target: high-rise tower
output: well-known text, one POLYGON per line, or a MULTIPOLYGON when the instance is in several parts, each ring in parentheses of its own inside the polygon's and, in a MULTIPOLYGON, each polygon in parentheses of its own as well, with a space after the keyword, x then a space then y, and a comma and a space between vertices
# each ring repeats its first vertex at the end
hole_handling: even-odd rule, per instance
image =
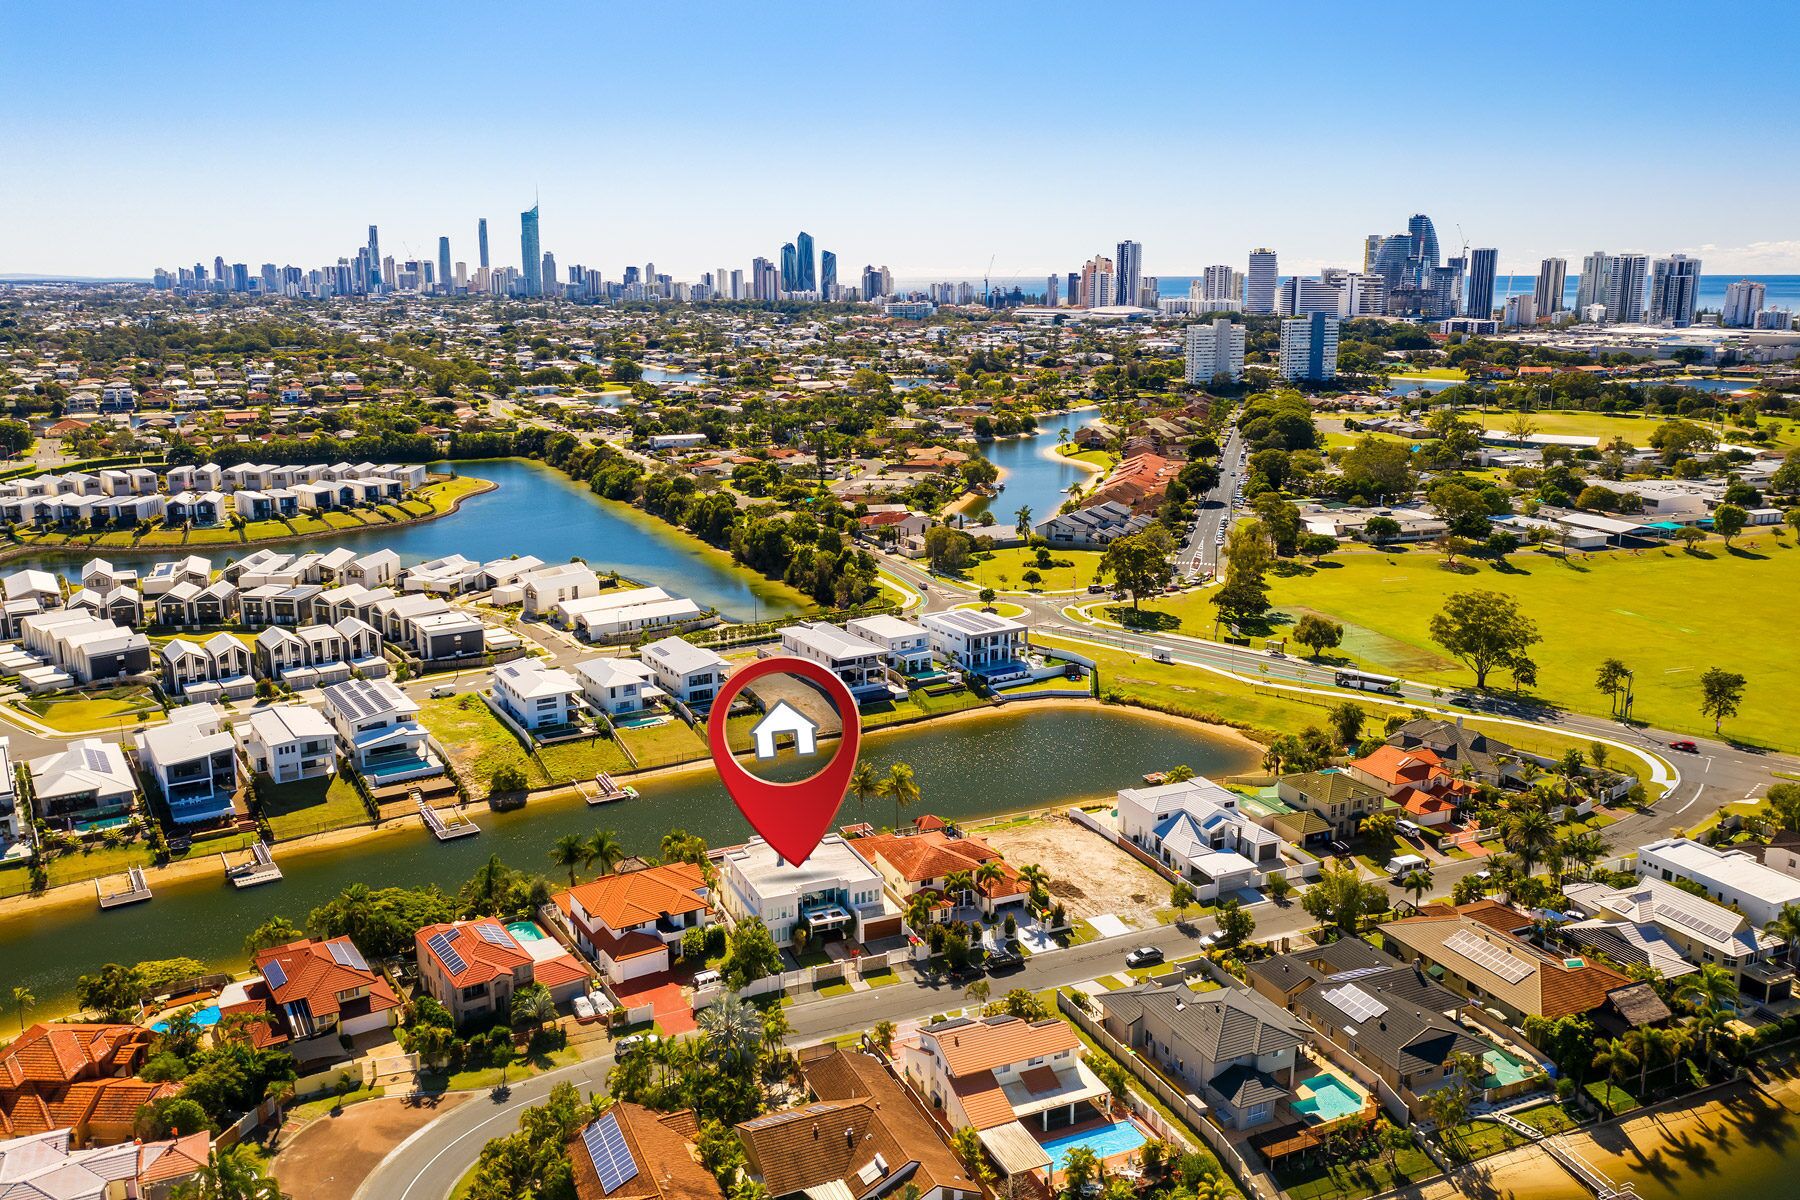
POLYGON ((540 242, 539 207, 535 202, 532 208, 521 213, 521 241, 522 271, 525 295, 538 296, 543 293, 542 264, 542 254, 540 242))

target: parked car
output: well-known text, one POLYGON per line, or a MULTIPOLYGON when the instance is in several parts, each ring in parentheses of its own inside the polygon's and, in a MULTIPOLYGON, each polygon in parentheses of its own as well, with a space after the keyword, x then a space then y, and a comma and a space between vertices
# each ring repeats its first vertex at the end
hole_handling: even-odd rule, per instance
POLYGON ((1676 751, 1691 753, 1697 753, 1698 749, 1697 744, 1691 740, 1682 739, 1670 742, 1669 748, 1676 751))
POLYGON ((997 974, 1018 969, 1025 965, 1024 955, 1011 943, 987 951, 986 966, 988 973, 997 974))
POLYGON ((642 1035, 630 1035, 617 1041, 614 1048, 616 1058, 621 1058, 648 1048, 657 1041, 657 1034, 644 1034, 642 1035))
POLYGON ((1126 964, 1128 968, 1137 968, 1159 964, 1164 961, 1164 951, 1152 946, 1144 946, 1131 950, 1126 957, 1126 964))
POLYGON ((453 684, 442 684, 434 685, 429 691, 428 696, 432 699, 436 699, 445 698, 454 695, 455 690, 453 684))

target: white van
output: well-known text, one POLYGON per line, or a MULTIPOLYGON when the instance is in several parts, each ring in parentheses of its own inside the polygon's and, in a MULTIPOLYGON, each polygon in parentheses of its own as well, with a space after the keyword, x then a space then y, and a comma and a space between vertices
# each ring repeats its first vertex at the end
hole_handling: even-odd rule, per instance
POLYGON ((1425 859, 1417 855, 1408 854, 1393 857, 1386 865, 1385 870, 1390 877, 1397 879, 1416 869, 1425 869, 1427 864, 1425 859))
POLYGON ((1399 833, 1411 837, 1418 837, 1422 833, 1419 825, 1409 819, 1399 819, 1396 823, 1396 828, 1399 833))
POLYGON ((705 970, 696 974, 693 981, 693 985, 697 990, 719 985, 722 981, 722 974, 716 970, 705 970))
POLYGON ((429 698, 434 699, 446 698, 454 695, 455 691, 454 685, 447 683, 432 686, 428 694, 429 698))

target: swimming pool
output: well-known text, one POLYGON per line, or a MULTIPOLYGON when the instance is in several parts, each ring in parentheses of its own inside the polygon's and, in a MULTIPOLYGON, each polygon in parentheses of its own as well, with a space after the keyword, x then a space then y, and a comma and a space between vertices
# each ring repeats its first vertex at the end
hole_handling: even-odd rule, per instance
POLYGON ((658 714, 627 717, 623 719, 615 719, 613 723, 616 728, 623 729, 643 729, 659 726, 672 720, 670 716, 658 714))
POLYGON ((518 921, 505 925, 506 929, 521 943, 540 941, 545 939, 547 935, 542 932, 535 923, 527 921, 518 921))
POLYGON ((1061 1171, 1070 1152, 1078 1147, 1084 1147, 1092 1151, 1097 1159, 1104 1161, 1113 1156, 1126 1154, 1143 1146, 1147 1139, 1133 1122, 1118 1122, 1111 1125, 1066 1135, 1042 1144, 1045 1151, 1050 1155, 1052 1170, 1061 1171))
MULTIPOLYGON (((206 1028, 216 1025, 221 1018, 221 1010, 217 1004, 211 1004, 197 1010, 190 1015, 190 1021, 196 1028, 206 1028)), ((154 1023, 150 1027, 155 1033, 168 1033, 169 1022, 165 1020, 154 1023)))
POLYGON ((1347 1083, 1335 1075, 1326 1073, 1301 1081, 1300 1088, 1308 1089, 1309 1095, 1296 1097, 1290 1106, 1312 1123, 1321 1124, 1335 1121, 1359 1112, 1363 1106, 1363 1097, 1347 1083))
POLYGON ((1509 1086, 1529 1077, 1536 1072, 1532 1066, 1498 1049, 1484 1053, 1482 1060, 1488 1072, 1481 1085, 1488 1089, 1509 1086))

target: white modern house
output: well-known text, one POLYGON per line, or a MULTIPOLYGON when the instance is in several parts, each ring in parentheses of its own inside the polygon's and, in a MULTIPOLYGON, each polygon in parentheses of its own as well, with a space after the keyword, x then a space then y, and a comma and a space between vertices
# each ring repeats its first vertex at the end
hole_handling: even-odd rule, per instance
POLYGON ((520 589, 524 615, 528 617, 548 615, 559 603, 597 595, 601 590, 598 577, 592 569, 581 563, 567 563, 542 568, 519 576, 513 584, 520 589))
POLYGON ((730 672, 725 660, 712 650, 695 646, 681 638, 670 636, 641 648, 640 660, 654 672, 659 687, 670 696, 691 707, 709 707, 730 672))
POLYGON ((1026 649, 1026 626, 1019 622, 993 614, 971 609, 957 609, 921 616, 920 623, 929 633, 933 651, 941 658, 954 662, 966 670, 982 673, 1005 672, 1007 668, 1022 668, 1026 649))
POLYGON ((1118 825, 1121 836, 1186 878, 1202 901, 1228 897, 1232 892, 1260 888, 1269 874, 1283 871, 1280 836, 1252 822, 1239 808, 1238 796, 1208 779, 1197 777, 1187 781, 1151 787, 1121 789, 1117 794, 1118 825))
POLYGON ((888 696, 884 663, 879 647, 828 623, 803 621, 787 627, 782 632, 782 648, 786 653, 824 666, 840 679, 859 702, 888 696))
POLYGON ((306 704, 292 703, 259 708, 236 729, 252 771, 265 775, 275 784, 286 784, 314 778, 328 778, 336 772, 336 744, 332 725, 320 712, 306 704))
POLYGON ((443 767, 428 745, 428 735, 417 720, 419 705, 387 679, 352 679, 324 688, 326 713, 355 767, 376 787, 437 774, 443 767))
POLYGON ((496 704, 526 731, 571 726, 581 688, 573 676, 561 669, 549 667, 534 659, 520 658, 498 665, 492 672, 492 692, 496 704))
POLYGON ((238 781, 236 743, 223 722, 223 712, 211 703, 197 703, 172 710, 168 722, 139 732, 135 738, 139 765, 147 778, 155 782, 174 821, 179 825, 201 824, 229 818, 238 781))
POLYGON ((931 634, 920 625, 885 614, 875 616, 854 618, 845 623, 845 631, 852 636, 875 645, 888 666, 906 675, 916 675, 929 672, 932 666, 931 634))
POLYGON ((63 821, 81 827, 128 816, 134 808, 137 788, 126 758, 119 744, 97 738, 86 738, 70 742, 63 751, 28 762, 38 815, 48 820, 63 821))
POLYGON ((824 837, 803 864, 788 863, 758 836, 726 853, 721 864, 720 902, 736 920, 761 919, 778 945, 789 945, 796 927, 806 926, 815 945, 821 936, 839 932, 852 940, 865 942, 900 933, 901 913, 886 899, 881 875, 851 849, 839 834, 824 837))
POLYGON ((1764 927, 1788 904, 1800 904, 1800 879, 1763 864, 1740 850, 1722 851, 1687 838, 1665 838, 1639 847, 1635 870, 1640 878, 1659 879, 1667 883, 1684 878, 1703 887, 1709 897, 1740 910, 1753 926, 1764 927))
POLYGON ((624 589, 605 589, 596 594, 558 602, 552 610, 552 620, 590 640, 622 639, 658 629, 668 629, 701 621, 706 613, 691 599, 670 596, 662 587, 652 587, 624 589))
POLYGON ((592 708, 609 716, 616 716, 645 709, 661 691, 654 686, 655 672, 648 665, 636 659, 620 658, 595 658, 577 664, 573 672, 580 684, 583 698, 592 708))

